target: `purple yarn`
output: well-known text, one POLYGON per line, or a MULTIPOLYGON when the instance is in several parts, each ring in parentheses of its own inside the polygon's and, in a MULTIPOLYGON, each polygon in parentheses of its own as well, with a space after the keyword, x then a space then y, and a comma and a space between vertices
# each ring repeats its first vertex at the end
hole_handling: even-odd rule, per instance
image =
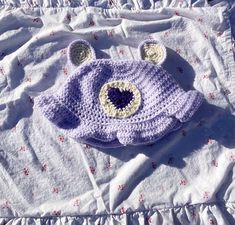
MULTIPOLYGON (((141 60, 137 61, 113 61, 110 59, 96 59, 76 69, 68 78, 66 82, 56 94, 40 96, 35 99, 36 104, 41 110, 43 114, 65 134, 73 138, 79 142, 101 147, 115 147, 125 145, 139 145, 152 143, 169 133, 180 128, 183 123, 188 121, 193 115, 201 104, 203 100, 202 94, 197 91, 193 90, 186 92, 180 87, 171 75, 160 66, 155 65, 149 62, 141 60), (141 104, 137 111, 132 115, 126 118, 119 118, 111 117, 104 112, 99 100, 99 94, 102 87, 105 83, 117 80, 129 82, 137 87, 141 94, 141 104)), ((122 91, 117 88, 110 88, 108 92, 108 96, 111 101, 117 108, 121 109, 129 103, 133 98, 133 93, 128 90, 122 91)))
POLYGON ((133 98, 133 93, 129 91, 120 91, 120 89, 118 88, 110 88, 108 91, 108 97, 113 104, 119 109, 121 109, 125 107, 130 103, 133 98))

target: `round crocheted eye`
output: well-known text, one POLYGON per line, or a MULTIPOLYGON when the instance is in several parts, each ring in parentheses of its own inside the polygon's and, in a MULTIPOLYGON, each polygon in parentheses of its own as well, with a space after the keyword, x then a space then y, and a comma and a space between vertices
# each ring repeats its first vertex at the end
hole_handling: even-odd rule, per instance
POLYGON ((125 81, 113 81, 105 84, 102 87, 99 94, 99 99, 102 107, 106 114, 112 117, 121 118, 125 118, 130 116, 134 114, 138 109, 141 103, 141 96, 140 92, 137 88, 136 86, 129 82, 125 81))

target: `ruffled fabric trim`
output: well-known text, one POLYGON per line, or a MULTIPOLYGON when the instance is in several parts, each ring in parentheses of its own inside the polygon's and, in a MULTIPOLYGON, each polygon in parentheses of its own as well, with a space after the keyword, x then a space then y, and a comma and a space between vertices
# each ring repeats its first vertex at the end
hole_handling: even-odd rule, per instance
POLYGON ((122 212, 118 213, 108 214, 86 215, 82 215, 72 216, 63 215, 60 211, 55 212, 51 215, 39 217, 40 216, 32 217, 27 216, 17 217, 0 217, 0 225, 20 225, 18 224, 26 225, 30 225, 35 224, 39 225, 44 224, 42 225, 48 224, 52 225, 57 224, 70 225, 75 224, 88 225, 92 224, 101 225, 129 225, 136 224, 140 225, 149 224, 159 224, 190 225, 229 225, 234 224, 235 220, 235 204, 233 203, 217 202, 215 203, 203 203, 191 205, 187 205, 176 207, 163 208, 147 210, 139 211, 126 211, 123 207, 122 212))
POLYGON ((22 7, 23 8, 50 8, 73 7, 71 8, 80 7, 87 7, 87 6, 103 8, 104 9, 112 9, 140 10, 155 9, 163 7, 180 7, 185 8, 192 7, 198 7, 209 6, 210 2, 203 0, 190 0, 192 1, 184 0, 163 0, 159 1, 145 0, 146 1, 130 0, 123 1, 121 0, 72 0, 74 1, 68 0, 28 0, 24 1, 20 0, 0 0, 0 7, 4 6, 16 8, 22 7))

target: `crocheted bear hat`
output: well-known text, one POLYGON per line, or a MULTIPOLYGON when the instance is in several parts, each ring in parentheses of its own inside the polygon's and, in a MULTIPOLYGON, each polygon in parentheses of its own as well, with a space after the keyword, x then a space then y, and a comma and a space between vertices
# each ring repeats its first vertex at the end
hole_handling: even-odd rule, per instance
POLYGON ((70 136, 80 143, 84 143, 99 147, 114 147, 130 145, 139 145, 152 143, 169 133, 180 128, 182 124, 190 119, 203 101, 203 95, 197 91, 193 90, 185 92, 170 74, 159 65, 164 62, 166 55, 166 50, 164 46, 154 40, 150 40, 142 42, 139 47, 139 52, 140 60, 122 60, 114 61, 111 59, 96 59, 95 52, 88 42, 83 40, 76 40, 69 45, 67 53, 70 65, 74 70, 60 89, 55 94, 46 94, 35 98, 35 102, 40 111, 66 135, 70 136))

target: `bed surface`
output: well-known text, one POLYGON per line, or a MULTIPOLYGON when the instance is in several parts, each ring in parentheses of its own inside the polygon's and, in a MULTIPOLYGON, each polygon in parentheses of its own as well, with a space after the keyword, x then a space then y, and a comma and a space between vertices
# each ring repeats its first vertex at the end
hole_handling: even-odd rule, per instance
POLYGON ((234 179, 235 149, 235 76, 234 51, 235 7, 233 1, 189 1, 185 0, 159 1, 64 1, 2 1, 0 3, 0 224, 130 224, 235 224, 235 183, 234 179), (194 117, 179 130, 152 145, 109 149, 97 149, 87 145, 80 144, 60 133, 34 106, 34 98, 43 93, 53 93, 62 85, 70 74, 66 56, 66 49, 70 42, 79 38, 84 39, 90 42, 97 52, 97 58, 128 59, 137 59, 137 47, 143 39, 151 38, 161 41, 167 48, 167 60, 162 66, 170 72, 185 90, 195 89, 204 94, 206 100, 194 117))

